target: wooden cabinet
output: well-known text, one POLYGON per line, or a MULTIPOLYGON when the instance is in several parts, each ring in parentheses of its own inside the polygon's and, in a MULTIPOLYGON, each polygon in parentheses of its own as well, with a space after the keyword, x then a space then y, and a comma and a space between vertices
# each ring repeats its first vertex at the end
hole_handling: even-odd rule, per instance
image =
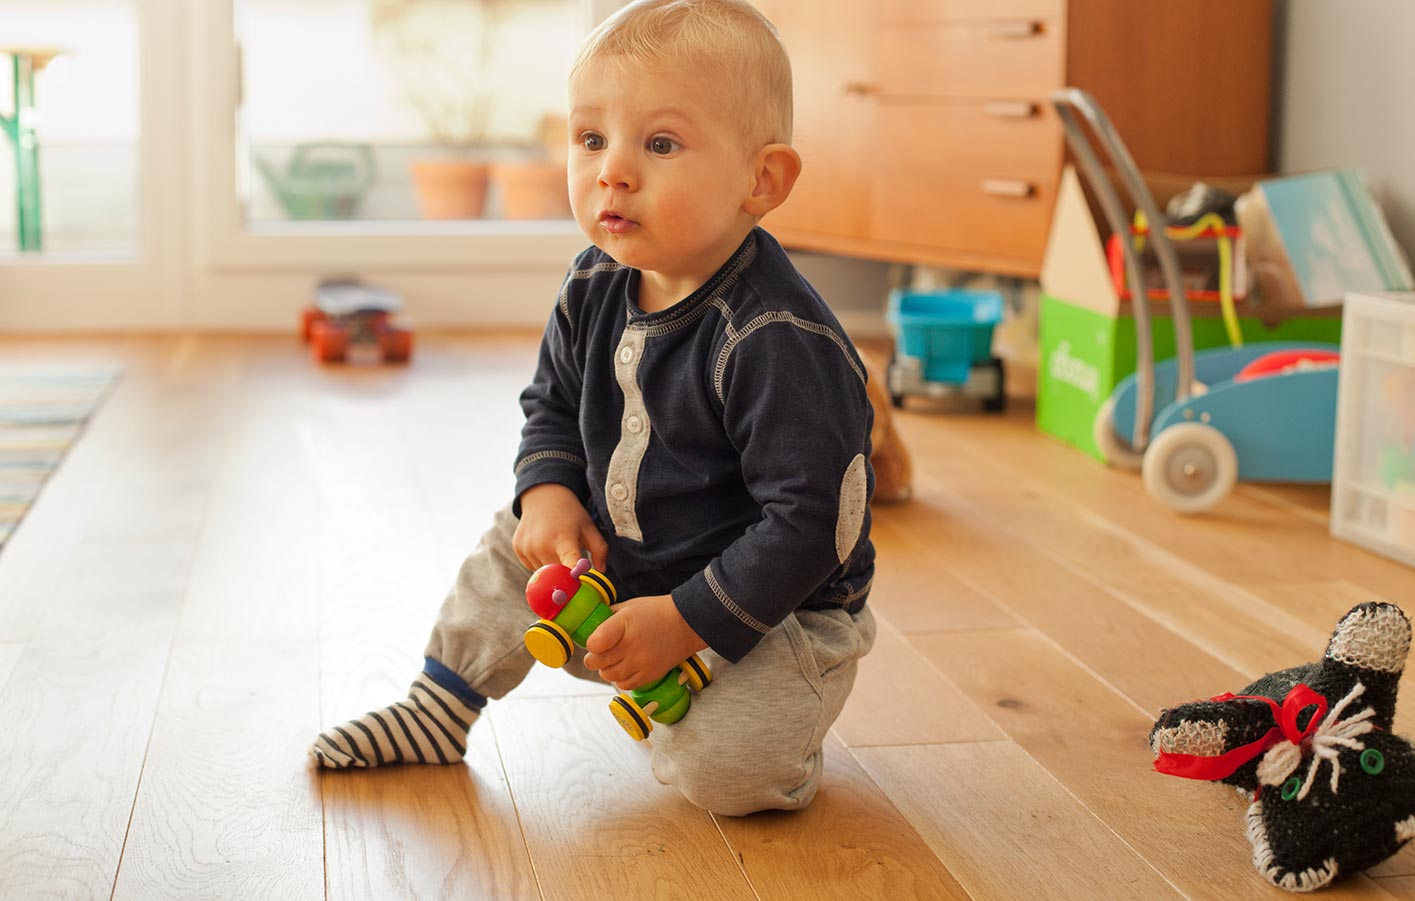
POLYGON ((873 106, 867 92, 874 76, 872 61, 873 46, 867 38, 873 19, 867 2, 847 2, 831 6, 829 15, 823 15, 820 0, 774 0, 764 11, 777 27, 792 58, 794 94, 794 144, 803 157, 803 173, 788 203, 771 215, 771 228, 826 235, 838 240, 867 241, 869 236, 869 194, 867 173, 878 144, 872 133, 873 106))
POLYGON ((1267 170, 1272 0, 844 0, 828 4, 803 0, 758 0, 757 5, 775 23, 793 61, 796 104, 795 144, 804 159, 804 172, 791 199, 763 223, 790 247, 1025 276, 1038 274, 1066 148, 1048 98, 1053 90, 1068 85, 1090 90, 1106 109, 1143 170, 1193 176, 1260 173, 1267 170))

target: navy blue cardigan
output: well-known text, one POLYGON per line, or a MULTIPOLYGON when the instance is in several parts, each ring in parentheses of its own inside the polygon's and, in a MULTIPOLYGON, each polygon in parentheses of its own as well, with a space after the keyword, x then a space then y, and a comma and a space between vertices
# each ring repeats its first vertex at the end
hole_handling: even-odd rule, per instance
POLYGON ((516 511, 523 491, 542 482, 562 483, 578 495, 609 543, 608 571, 622 598, 669 593, 685 620, 712 649, 736 663, 772 628, 800 607, 841 607, 855 613, 864 605, 875 567, 867 505, 875 484, 869 461, 872 410, 866 395, 864 365, 833 314, 770 235, 758 227, 707 284, 669 309, 645 314, 635 302, 640 274, 593 247, 578 255, 545 330, 535 377, 520 398, 526 418, 516 465, 516 511))

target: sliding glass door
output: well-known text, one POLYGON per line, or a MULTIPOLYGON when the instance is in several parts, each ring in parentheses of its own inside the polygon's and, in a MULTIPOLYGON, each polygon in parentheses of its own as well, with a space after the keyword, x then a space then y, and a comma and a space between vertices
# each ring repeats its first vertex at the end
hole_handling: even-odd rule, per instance
POLYGON ((185 4, 178 0, 0 0, 0 122, 5 136, 0 142, 0 327, 57 328, 79 320, 98 328, 121 323, 142 327, 173 320, 180 307, 179 267, 182 202, 181 123, 186 99, 176 70, 182 44, 185 4))
POLYGON ((308 299, 311 286, 327 274, 366 274, 419 300, 423 322, 522 324, 540 319, 547 281, 552 295, 568 261, 587 243, 569 218, 564 176, 566 75, 577 41, 621 0, 78 0, 0 0, 0 328, 115 330, 284 327, 308 299))

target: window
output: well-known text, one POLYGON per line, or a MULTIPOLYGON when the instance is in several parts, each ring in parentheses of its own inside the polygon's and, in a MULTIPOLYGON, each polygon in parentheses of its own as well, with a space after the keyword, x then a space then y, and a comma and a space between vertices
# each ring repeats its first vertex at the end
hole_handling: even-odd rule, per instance
POLYGON ((586 21, 578 0, 239 0, 233 5, 240 64, 236 167, 237 189, 247 225, 255 227, 308 220, 564 220, 569 218, 565 173, 565 80, 586 21))
POLYGON ((4 117, 5 138, 0 141, 0 259, 38 251, 134 252, 139 234, 140 121, 139 108, 138 19, 135 0, 0 0, 5 29, 0 39, 0 116, 4 117))

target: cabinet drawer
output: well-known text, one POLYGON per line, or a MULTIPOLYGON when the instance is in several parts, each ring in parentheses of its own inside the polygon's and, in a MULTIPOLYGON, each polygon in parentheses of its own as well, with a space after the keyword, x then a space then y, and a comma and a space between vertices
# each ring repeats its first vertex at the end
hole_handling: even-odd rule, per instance
POLYGON ((906 97, 1030 97, 1045 98, 1063 83, 1064 57, 1062 37, 1055 21, 1020 19, 904 27, 884 27, 876 34, 880 95, 906 97))
POLYGON ((882 0, 879 4, 879 22, 889 24, 1028 17, 1060 19, 1064 12, 1064 0, 882 0))
POLYGON ((873 233, 878 240, 1041 261, 1055 195, 1056 179, 1022 182, 1031 186, 1031 193, 1025 196, 1002 196, 989 190, 1006 191, 1016 181, 966 176, 923 178, 893 169, 876 174, 872 206, 873 233))
POLYGON ((1039 180, 1052 180, 1060 170, 1062 147, 1060 130, 1051 107, 1041 101, 983 101, 939 102, 880 99, 877 103, 876 121, 878 145, 888 155, 890 167, 920 177, 961 176, 965 173, 986 173, 988 177, 1039 180))

